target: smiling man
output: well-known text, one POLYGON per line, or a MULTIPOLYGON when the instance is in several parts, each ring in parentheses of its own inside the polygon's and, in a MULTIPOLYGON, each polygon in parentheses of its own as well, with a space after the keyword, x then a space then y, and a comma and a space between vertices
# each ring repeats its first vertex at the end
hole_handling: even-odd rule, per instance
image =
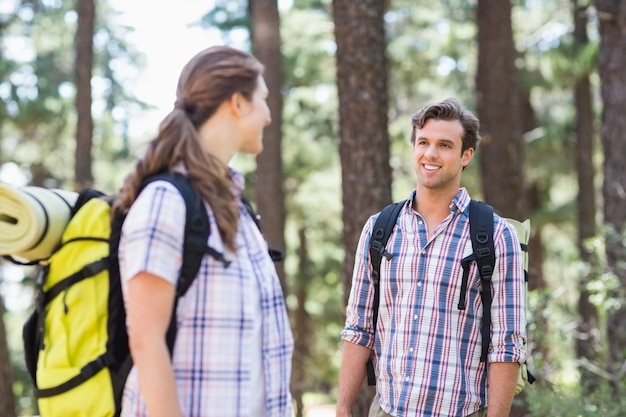
POLYGON ((385 248, 389 256, 383 258, 380 269, 380 300, 378 314, 374 317, 374 290, 369 248, 374 223, 380 213, 373 215, 363 228, 357 249, 345 327, 342 332, 344 342, 336 417, 347 417, 365 378, 366 364, 371 355, 374 364, 377 394, 370 410, 370 417, 398 416, 435 417, 505 417, 509 415, 520 365, 525 359, 525 288, 520 247, 515 230, 501 217, 494 215, 495 270, 492 277, 491 330, 487 361, 481 361, 481 327, 483 312, 480 294, 481 281, 475 262, 470 270, 465 309, 458 308, 463 272, 461 260, 473 253, 469 227, 470 195, 460 186, 463 169, 472 161, 480 138, 478 118, 455 99, 448 99, 420 109, 412 118, 412 155, 417 181, 416 187, 402 207, 385 248))

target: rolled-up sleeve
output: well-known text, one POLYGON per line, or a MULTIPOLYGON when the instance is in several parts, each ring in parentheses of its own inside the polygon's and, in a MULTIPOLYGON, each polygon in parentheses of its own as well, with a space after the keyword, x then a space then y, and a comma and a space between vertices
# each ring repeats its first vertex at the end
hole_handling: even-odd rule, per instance
POLYGON ((494 238, 496 257, 495 273, 492 279, 492 298, 491 315, 492 329, 491 346, 488 357, 488 362, 516 362, 523 363, 526 359, 526 286, 520 244, 515 229, 502 219, 494 238))
POLYGON ((345 326, 341 333, 341 337, 345 341, 373 349, 374 345, 373 328, 373 321, 374 287, 371 281, 371 270, 369 251, 369 244, 373 223, 376 217, 372 216, 365 225, 360 236, 356 251, 351 288, 348 304, 346 310, 346 315, 345 326))

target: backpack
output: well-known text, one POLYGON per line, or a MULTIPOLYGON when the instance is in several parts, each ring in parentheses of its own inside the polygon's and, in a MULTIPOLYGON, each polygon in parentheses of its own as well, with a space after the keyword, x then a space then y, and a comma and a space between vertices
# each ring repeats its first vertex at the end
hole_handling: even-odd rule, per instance
MULTIPOLYGON (((491 318, 490 314, 491 298, 490 284, 495 262, 495 253, 493 239, 493 208, 486 203, 471 199, 470 204, 469 221, 473 253, 461 261, 463 272, 460 295, 458 306, 459 310, 464 310, 468 279, 471 262, 477 262, 478 269, 482 283, 481 299, 483 306, 483 320, 481 324, 481 335, 482 339, 481 362, 486 362, 490 339, 490 332, 491 318)), ((389 204, 380 213, 374 224, 370 241, 369 251, 372 268, 372 279, 374 286, 373 324, 373 333, 376 334, 376 329, 380 296, 380 268, 383 256, 389 260, 394 256, 386 250, 386 244, 395 226, 400 211, 407 200, 389 204)), ((528 243, 530 235, 530 224, 529 220, 522 222, 512 219, 506 219, 517 231, 523 256, 524 274, 527 288, 528 282, 528 243)), ((515 394, 519 394, 524 388, 527 381, 531 385, 536 379, 528 370, 526 363, 522 363, 520 369, 515 394)), ((377 385, 373 363, 371 357, 366 364, 367 383, 371 386, 377 385)))
MULTIPOLYGON (((93 190, 85 190, 79 194, 59 245, 46 262, 37 280, 35 309, 24 325, 23 338, 26 365, 33 382, 41 416, 112 417, 119 416, 124 385, 132 364, 128 343, 118 261, 118 248, 121 229, 125 216, 117 213, 111 221, 111 198, 93 190)), ((186 213, 182 264, 173 308, 176 312, 178 299, 186 293, 198 272, 203 255, 208 254, 228 266, 228 262, 221 253, 207 245, 210 229, 208 214, 187 178, 181 174, 162 173, 147 179, 142 186, 157 180, 163 180, 175 185, 185 201, 186 213)), ((167 330, 166 340, 169 350, 173 351, 176 334, 176 320, 174 314, 167 330)), ((258 217, 251 213, 258 226, 258 217)), ((253 210, 246 202, 247 211, 253 210)))

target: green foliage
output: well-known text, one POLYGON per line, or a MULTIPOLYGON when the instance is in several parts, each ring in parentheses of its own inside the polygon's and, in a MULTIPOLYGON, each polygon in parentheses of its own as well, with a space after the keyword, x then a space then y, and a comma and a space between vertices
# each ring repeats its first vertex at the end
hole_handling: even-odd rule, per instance
POLYGON ((222 33, 226 44, 237 45, 243 45, 246 49, 250 49, 250 32, 251 22, 249 10, 249 2, 246 0, 216 0, 213 7, 200 20, 201 25, 205 28, 218 28, 222 33))
MULTIPOLYGON (((41 174, 49 178, 48 185, 70 187, 69 182, 73 177, 74 144, 73 133, 75 122, 74 95, 74 38, 76 26, 76 15, 73 2, 46 2, 33 9, 25 3, 15 11, 17 17, 2 34, 4 43, 22 46, 9 49, 13 55, 0 66, 0 117, 0 153, 2 161, 11 160, 22 166, 38 166, 38 173, 31 169, 31 177, 36 178, 41 174)), ((134 114, 146 108, 146 105, 127 95, 122 87, 121 72, 127 77, 123 82, 129 83, 128 74, 137 73, 144 61, 138 58, 138 53, 122 41, 129 29, 110 24, 115 13, 105 5, 101 5, 98 10, 97 28, 94 38, 95 58, 93 91, 95 128, 94 135, 94 155, 98 155, 100 174, 97 179, 109 178, 115 163, 129 156, 129 139, 123 128, 134 114), (123 72, 124 67, 136 69, 123 72)), ((104 184, 107 189, 111 189, 110 184, 104 184)))
MULTIPOLYGON (((293 8, 282 15, 282 31, 283 49, 286 79, 283 115, 283 156, 287 212, 286 241, 290 250, 285 265, 291 288, 306 285, 308 296, 304 306, 311 323, 309 354, 303 366, 308 375, 304 383, 307 391, 326 391, 330 381, 336 381, 338 368, 337 355, 337 340, 343 321, 343 295, 340 274, 343 255, 341 244, 341 177, 337 147, 337 103, 334 58, 334 39, 329 15, 320 9, 309 10, 293 8), (302 229, 306 231, 308 263, 304 266, 299 264, 297 252, 301 244, 298 233, 302 229)), ((288 302, 291 312, 297 308, 295 296, 289 295, 288 302)))
POLYGON ((388 41, 388 55, 391 67, 390 97, 394 97, 390 104, 392 118, 404 114, 411 114, 426 103, 453 96, 458 98, 472 108, 472 89, 467 89, 472 83, 476 51, 475 44, 475 26, 466 13, 462 13, 463 7, 453 8, 433 3, 421 7, 413 1, 403 0, 391 1, 391 6, 385 17, 388 41))
POLYGON ((533 417, 594 417, 600 415, 604 417, 620 417, 626 415, 626 397, 617 395, 606 381, 591 393, 585 392, 578 386, 533 386, 527 389, 528 403, 533 417))

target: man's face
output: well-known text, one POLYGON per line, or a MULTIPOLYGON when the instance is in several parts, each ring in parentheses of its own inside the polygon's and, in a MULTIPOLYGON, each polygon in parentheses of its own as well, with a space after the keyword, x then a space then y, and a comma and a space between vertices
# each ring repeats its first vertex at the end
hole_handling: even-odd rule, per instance
POLYGON ((474 150, 470 148, 461 153, 464 130, 459 120, 447 120, 429 119, 422 128, 416 130, 413 146, 413 154, 414 166, 418 181, 418 185, 432 190, 448 190, 456 192, 460 185, 461 174, 464 167, 470 163, 474 154, 474 150))

